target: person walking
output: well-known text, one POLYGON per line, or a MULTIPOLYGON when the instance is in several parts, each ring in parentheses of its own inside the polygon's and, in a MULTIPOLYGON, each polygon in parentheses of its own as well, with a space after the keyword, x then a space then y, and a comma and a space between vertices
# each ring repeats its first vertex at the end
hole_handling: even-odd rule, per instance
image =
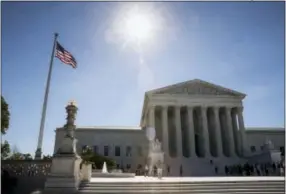
POLYGON ((147 163, 145 166, 144 173, 144 177, 148 176, 149 169, 147 163))
POLYGON ((167 176, 169 176, 170 172, 170 167, 171 166, 167 165, 167 176))
POLYGON ((162 162, 160 161, 158 161, 157 168, 158 179, 162 179, 162 171, 163 173, 162 162))
POLYGON ((182 178, 183 174, 183 168, 181 164, 180 166, 180 175, 182 178))

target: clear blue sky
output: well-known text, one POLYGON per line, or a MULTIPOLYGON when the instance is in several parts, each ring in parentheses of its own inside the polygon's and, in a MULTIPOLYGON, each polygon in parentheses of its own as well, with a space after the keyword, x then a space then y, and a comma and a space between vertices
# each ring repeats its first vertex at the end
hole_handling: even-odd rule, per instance
POLYGON ((79 107, 77 126, 113 125, 128 126, 138 126, 142 108, 144 91, 196 78, 215 83, 247 94, 244 104, 245 127, 284 127, 284 2, 208 2, 146 3, 86 2, 31 2, 27 3, 11 2, 2 2, 2 93, 10 107, 11 121, 8 133, 4 138, 21 151, 34 154, 37 142, 45 87, 51 53, 54 32, 60 33, 59 42, 74 55, 78 62, 78 69, 73 69, 55 58, 45 128, 43 149, 44 153, 52 153, 54 145, 55 129, 65 124, 65 106, 71 98, 77 101, 79 107), (121 24, 123 11, 136 5, 139 11, 150 13, 152 20, 156 21, 156 27, 151 38, 139 46, 133 42, 128 42, 120 35, 125 29, 121 24))

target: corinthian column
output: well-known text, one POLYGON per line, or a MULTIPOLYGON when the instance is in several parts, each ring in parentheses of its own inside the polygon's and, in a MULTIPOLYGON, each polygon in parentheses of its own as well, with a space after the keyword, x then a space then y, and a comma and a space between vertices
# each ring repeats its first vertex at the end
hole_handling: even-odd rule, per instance
POLYGON ((195 147, 195 134, 194 130, 193 113, 193 107, 189 107, 187 108, 188 118, 188 125, 189 137, 190 155, 191 157, 195 157, 196 156, 195 147))
POLYGON ((241 136, 240 141, 241 145, 240 146, 240 152, 243 156, 246 149, 245 146, 246 146, 245 133, 244 121, 243 116, 243 107, 239 107, 237 108, 238 112, 238 120, 239 128, 240 138, 241 136))
POLYGON ((181 125, 181 121, 180 106, 176 106, 175 109, 175 120, 176 132, 176 136, 177 140, 176 141, 177 153, 177 157, 182 157, 182 140, 181 125))
POLYGON ((168 156, 169 154, 169 139, 168 135, 169 137, 168 131, 169 133, 168 126, 168 106, 163 106, 162 109, 162 118, 163 134, 163 149, 166 155, 168 156))
POLYGON ((227 107, 226 110, 226 115, 227 119, 226 117, 227 123, 227 128, 229 140, 229 144, 230 156, 234 156, 235 154, 234 143, 234 139, 233 130, 231 116, 231 108, 227 107))
POLYGON ((209 141, 209 133, 208 129, 207 112, 207 107, 201 107, 202 112, 202 116, 203 130, 203 136, 204 142, 203 140, 204 148, 204 153, 205 157, 209 157, 210 156, 209 141))
POLYGON ((149 127, 155 127, 155 106, 153 105, 152 104, 149 108, 149 115, 148 113, 149 118, 148 119, 149 127))
POLYGON ((214 107, 215 124, 215 129, 216 139, 217 155, 219 157, 221 157, 223 154, 222 144, 221 131, 221 127, 219 117, 219 107, 214 107))

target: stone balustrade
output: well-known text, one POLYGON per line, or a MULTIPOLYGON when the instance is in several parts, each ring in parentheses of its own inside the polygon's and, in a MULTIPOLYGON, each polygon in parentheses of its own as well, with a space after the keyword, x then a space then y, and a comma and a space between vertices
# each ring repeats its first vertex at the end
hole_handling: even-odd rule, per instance
POLYGON ((21 176, 19 177, 26 176, 47 176, 50 171, 52 162, 52 160, 3 160, 1 161, 2 163, 1 167, 4 171, 4 169, 8 171, 9 175, 14 176, 21 176))

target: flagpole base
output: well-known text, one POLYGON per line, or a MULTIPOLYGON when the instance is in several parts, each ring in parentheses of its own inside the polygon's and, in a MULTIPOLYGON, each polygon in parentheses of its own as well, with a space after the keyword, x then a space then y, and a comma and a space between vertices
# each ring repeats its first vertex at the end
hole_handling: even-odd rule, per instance
POLYGON ((41 160, 42 152, 40 148, 38 148, 35 153, 35 160, 41 160))

